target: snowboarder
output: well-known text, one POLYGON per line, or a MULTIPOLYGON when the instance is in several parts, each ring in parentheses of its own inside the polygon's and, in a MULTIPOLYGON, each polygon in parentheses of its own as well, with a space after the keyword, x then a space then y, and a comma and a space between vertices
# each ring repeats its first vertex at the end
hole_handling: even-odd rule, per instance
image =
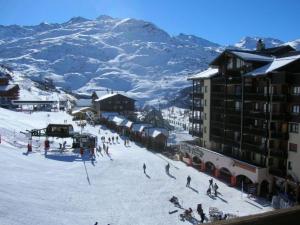
POLYGON ((216 197, 217 195, 218 191, 217 193, 218 187, 218 186, 215 182, 214 187, 214 193, 216 197))
POLYGON ((143 167, 144 174, 146 174, 146 164, 144 162, 143 167))
POLYGON ((169 174, 170 164, 168 163, 165 168, 166 169, 166 173, 169 174))
POLYGON ((190 187, 191 177, 189 176, 188 175, 187 180, 186 187, 190 187))
POLYGON ((205 215, 203 211, 202 206, 203 205, 199 204, 197 206, 197 211, 201 218, 201 223, 203 223, 205 218, 205 215))

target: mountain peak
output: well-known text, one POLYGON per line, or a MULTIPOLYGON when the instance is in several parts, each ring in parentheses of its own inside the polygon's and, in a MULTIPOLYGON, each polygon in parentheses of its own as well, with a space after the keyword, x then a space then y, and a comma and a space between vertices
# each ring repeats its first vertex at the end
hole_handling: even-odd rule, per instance
POLYGON ((96 20, 110 20, 115 19, 113 17, 106 15, 101 15, 97 17, 96 20))
POLYGON ((72 24, 84 22, 90 21, 90 20, 80 16, 76 16, 78 17, 74 17, 72 18, 68 21, 65 23, 72 24))
POLYGON ((265 44, 266 48, 269 48, 276 47, 283 44, 284 42, 278 39, 267 37, 260 37, 256 36, 252 37, 251 36, 247 36, 243 38, 240 41, 234 45, 234 47, 243 49, 247 49, 251 50, 256 49, 256 44, 259 39, 261 39, 265 44))

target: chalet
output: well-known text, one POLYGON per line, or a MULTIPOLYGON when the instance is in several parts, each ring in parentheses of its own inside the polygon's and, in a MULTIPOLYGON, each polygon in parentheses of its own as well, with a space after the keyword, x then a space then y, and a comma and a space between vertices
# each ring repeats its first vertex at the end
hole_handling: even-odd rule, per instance
POLYGON ((147 141, 146 142, 147 147, 153 149, 162 150, 167 146, 168 132, 166 129, 160 128, 149 128, 149 127, 144 129, 145 135, 144 137, 143 135, 143 142, 147 141))
POLYGON ((16 84, 9 84, 9 82, 11 79, 11 73, 6 67, 2 66, 0 66, 0 107, 9 108, 13 107, 12 106, 12 100, 14 100, 18 99, 19 95, 19 91, 20 89, 18 85, 16 84))
POLYGON ((142 141, 143 137, 144 135, 145 137, 145 128, 153 127, 153 125, 152 124, 142 123, 134 123, 132 126, 130 133, 130 137, 134 140, 138 141, 142 141))
POLYGON ((135 109, 135 100, 126 96, 122 94, 116 93, 110 93, 104 95, 97 99, 93 100, 93 104, 95 109, 100 117, 102 112, 117 112, 124 115, 132 115, 135 109))

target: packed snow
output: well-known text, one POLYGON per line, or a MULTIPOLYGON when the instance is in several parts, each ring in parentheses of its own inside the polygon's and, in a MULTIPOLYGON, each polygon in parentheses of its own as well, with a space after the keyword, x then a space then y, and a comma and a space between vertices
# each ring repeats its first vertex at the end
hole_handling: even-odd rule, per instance
MULTIPOLYGON (((1 179, 0 192, 0 224, 19 225, 51 225, 55 224, 68 225, 95 224, 96 220, 98 224, 123 225, 148 225, 159 224, 163 225, 192 224, 187 221, 180 221, 179 215, 184 209, 176 208, 169 200, 173 195, 178 197, 183 208, 192 208, 195 219, 200 220, 196 212, 197 203, 202 203, 204 211, 208 217, 208 207, 216 207, 226 213, 231 213, 239 216, 260 213, 271 210, 271 208, 249 199, 240 191, 216 180, 219 187, 220 195, 214 199, 206 195, 208 184, 209 176, 179 161, 173 161, 160 154, 151 152, 137 144, 131 142, 129 147, 124 146, 124 140, 119 137, 119 143, 108 145, 110 157, 104 153, 96 155, 96 161, 90 161, 88 154, 81 158, 79 153, 68 148, 61 153, 58 149, 58 144, 64 140, 50 137, 51 146, 47 156, 44 155, 43 144, 43 138, 33 138, 33 153, 25 154, 26 150, 27 138, 19 132, 36 128, 44 128, 49 123, 72 123, 76 131, 81 130, 66 112, 35 112, 31 114, 0 109, 0 132, 1 136, 0 153, 0 175, 1 179), (191 176, 191 188, 185 187, 187 175, 191 176), (168 162, 171 166, 169 176, 165 172, 165 167, 168 162), (143 171, 143 162, 147 166, 145 175, 143 171), (172 214, 168 213, 175 210, 179 210, 172 214)), ((93 127, 88 125, 83 130, 98 135, 99 143, 101 136, 111 137, 118 135, 102 126, 93 127)), ((67 139, 67 147, 71 145, 71 140, 67 139)))

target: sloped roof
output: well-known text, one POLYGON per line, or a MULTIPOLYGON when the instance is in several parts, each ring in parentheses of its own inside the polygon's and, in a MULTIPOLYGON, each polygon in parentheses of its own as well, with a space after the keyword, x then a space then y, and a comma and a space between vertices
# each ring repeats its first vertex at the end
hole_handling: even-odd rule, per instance
POLYGON ((8 85, 1 85, 0 88, 0 92, 5 92, 10 90, 19 85, 14 84, 10 84, 8 85))
POLYGON ((167 137, 168 137, 168 131, 166 129, 160 128, 146 128, 145 131, 146 135, 151 137, 155 138, 159 135, 162 134, 167 137))
POLYGON ((114 96, 118 94, 116 93, 111 93, 113 94, 109 93, 111 94, 106 94, 102 96, 95 100, 96 102, 109 98, 114 96))
POLYGON ((91 108, 89 107, 84 107, 80 108, 75 108, 77 109, 72 111, 72 115, 79 113, 84 113, 89 110, 91 110, 91 108))
POLYGON ((150 124, 144 124, 138 123, 134 123, 132 127, 132 130, 136 132, 142 132, 144 128, 151 127, 153 126, 150 124))
POLYGON ((245 60, 246 61, 258 61, 269 62, 273 60, 273 57, 265 56, 257 54, 250 53, 248 52, 234 51, 230 51, 230 52, 239 57, 245 60))
POLYGON ((270 63, 264 66, 258 68, 252 71, 247 73, 246 76, 256 76, 266 74, 275 70, 280 69, 280 68, 289 64, 295 61, 300 59, 300 53, 299 55, 287 57, 277 58, 275 59, 270 63))
POLYGON ((118 126, 120 126, 123 122, 127 120, 125 117, 121 116, 115 116, 112 118, 112 122, 113 122, 118 126))
POLYGON ((218 74, 219 71, 218 68, 213 68, 209 67, 207 70, 203 71, 192 76, 187 79, 189 80, 198 79, 202 79, 209 78, 217 74, 218 74))
POLYGON ((218 65, 219 60, 220 60, 224 57, 229 54, 232 54, 244 60, 245 61, 251 61, 266 62, 271 62, 273 59, 274 58, 270 56, 272 55, 262 52, 246 50, 231 49, 227 49, 224 51, 211 62, 210 65, 218 65))
POLYGON ((116 112, 102 112, 101 115, 101 117, 105 118, 106 119, 107 119, 111 116, 115 116, 120 115, 116 112))
POLYGON ((76 106, 79 107, 87 107, 92 106, 92 99, 78 99, 76 102, 76 106))

